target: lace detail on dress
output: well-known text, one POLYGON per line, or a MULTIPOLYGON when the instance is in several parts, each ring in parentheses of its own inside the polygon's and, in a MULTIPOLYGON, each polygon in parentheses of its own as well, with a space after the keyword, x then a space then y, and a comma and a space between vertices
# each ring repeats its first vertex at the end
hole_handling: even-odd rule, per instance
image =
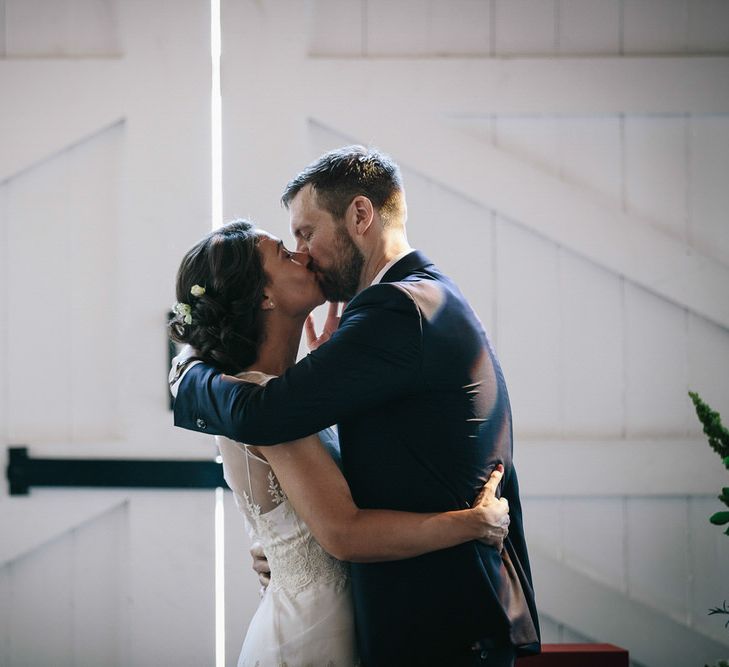
MULTIPOLYGON (((254 518, 256 533, 264 546, 271 572, 271 582, 269 586, 272 591, 284 591, 294 596, 314 583, 334 586, 335 590, 342 591, 348 585, 348 566, 327 553, 315 539, 305 524, 294 513, 285 495, 277 510, 261 514, 254 518), (293 530, 282 530, 279 513, 294 520, 293 530)), ((292 523, 287 523, 283 528, 290 528, 292 523)))
POLYGON ((242 446, 245 459, 245 475, 238 475, 246 483, 237 485, 237 492, 243 499, 238 504, 245 514, 253 533, 263 546, 271 572, 270 591, 281 591, 294 596, 314 583, 332 586, 340 593, 348 586, 348 565, 334 558, 321 547, 305 524, 295 513, 278 480, 269 465, 251 453, 246 446, 242 446), (256 469, 252 471, 251 462, 256 463, 256 469), (261 497, 265 490, 269 498, 261 497))
POLYGON ((280 486, 277 479, 272 471, 269 471, 267 478, 268 480, 268 491, 273 501, 277 506, 287 500, 287 497, 280 486))

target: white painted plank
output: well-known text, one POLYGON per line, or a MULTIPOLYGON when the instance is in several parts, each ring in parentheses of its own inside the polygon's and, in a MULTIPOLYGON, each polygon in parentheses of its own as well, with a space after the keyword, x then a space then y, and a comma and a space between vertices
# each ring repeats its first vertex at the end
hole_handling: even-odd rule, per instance
POLYGON ((515 462, 519 475, 521 492, 524 497, 606 497, 639 496, 643 497, 666 496, 670 497, 711 494, 726 484, 726 473, 716 466, 717 457, 703 439, 635 440, 580 440, 516 439, 514 447, 515 462))
POLYGON ((0 544, 0 566, 13 562, 29 553, 43 549, 43 545, 59 538, 80 525, 84 524, 124 503, 128 494, 122 491, 84 490, 33 489, 30 496, 4 497, 0 503, 0 525, 6 527, 12 526, 12 530, 5 530, 4 538, 0 544))
POLYGON ((583 635, 619 645, 629 650, 633 660, 645 665, 669 665, 677 667, 693 664, 713 663, 726 654, 727 644, 714 641, 646 605, 626 597, 621 593, 594 580, 543 553, 540 549, 530 548, 530 557, 541 612, 583 635))
POLYGON ((119 192, 119 174, 123 129, 120 124, 69 152, 68 222, 63 226, 70 242, 69 257, 69 280, 65 288, 70 297, 68 324, 71 330, 70 347, 63 356, 68 360, 71 397, 71 440, 99 441, 112 439, 119 434, 117 408, 117 384, 113 379, 119 376, 118 358, 109 351, 120 349, 121 341, 116 334, 119 329, 117 282, 117 248, 111 240, 117 237, 119 192))
POLYGON ((618 278, 567 251, 560 253, 560 298, 562 319, 561 352, 561 374, 564 397, 564 432, 569 437, 620 437, 624 422, 623 391, 623 375, 625 362, 623 350, 623 320, 621 286, 618 278))
POLYGON ((21 56, 35 55, 56 56, 64 54, 64 40, 66 29, 67 2, 51 2, 47 0, 5 0, 7 39, 7 50, 10 55, 21 56))
POLYGON ((135 343, 124 352, 118 378, 118 413, 122 435, 134 448, 177 453, 189 437, 175 431, 168 408, 165 313, 172 301, 174 278, 183 252, 210 229, 210 106, 209 3, 189 0, 172 3, 155 3, 153 12, 145 3, 119 3, 120 26, 125 42, 125 106, 130 121, 125 125, 122 183, 118 232, 116 237, 118 302, 116 310, 118 340, 135 343), (144 267, 143 291, 140 295, 140 267, 144 267))
MULTIPOLYGON (((551 557, 560 560, 564 559, 564 499, 560 497, 548 497, 527 495, 523 484, 522 467, 518 466, 523 509, 524 529, 530 548, 537 548, 551 557)), ((514 451, 518 451, 518 443, 514 451)), ((553 489, 557 494, 559 490, 553 489)))
POLYGON ((729 116, 709 116, 707 117, 691 117, 690 122, 690 155, 689 178, 690 214, 689 231, 692 244, 699 250, 724 262, 729 264, 729 224, 726 219, 729 209, 729 116))
POLYGON ((436 55, 489 55, 491 47, 491 3, 483 0, 430 0, 431 30, 429 52, 436 55))
POLYGON ((434 222, 431 213, 434 185, 432 181, 424 177, 418 172, 407 167, 401 167, 406 196, 408 217, 407 228, 408 240, 413 247, 420 249, 427 255, 430 249, 433 261, 438 261, 437 253, 433 251, 433 247, 428 247, 430 242, 428 238, 434 236, 434 230, 430 229, 434 222))
POLYGON ((374 144, 386 147, 400 163, 416 168, 428 177, 530 229, 616 273, 620 274, 662 296, 725 326, 729 326, 729 267, 696 253, 687 256, 684 245, 639 218, 610 207, 593 195, 559 180, 485 143, 476 144, 471 137, 450 126, 423 118, 409 117, 406 125, 393 123, 391 117, 360 113, 349 108, 346 113, 330 108, 316 111, 327 127, 348 128, 349 136, 370 138, 374 144), (430 140, 426 143, 411 138, 424 136, 430 140))
POLYGON ((623 503, 622 498, 601 498, 566 498, 563 505, 564 523, 564 543, 565 561, 581 571, 589 574, 592 578, 617 590, 624 590, 625 582, 624 552, 623 503))
POLYGON ((309 43, 308 52, 312 55, 343 56, 364 56, 364 0, 315 0, 311 3, 308 35, 309 43))
POLYGON ((688 20, 688 0, 624 0, 623 9, 623 45, 625 54, 672 54, 681 53, 686 50, 687 24, 688 20))
POLYGON ((7 38, 6 20, 5 7, 6 0, 0 0, 0 57, 5 58, 7 54, 6 48, 7 38))
POLYGON ((497 0, 494 4, 494 53, 498 55, 548 55, 555 53, 555 0, 497 0))
MULTIPOLYGON (((421 250, 445 273, 455 281, 487 329, 492 330, 492 319, 495 299, 494 248, 489 211, 452 193, 432 182, 429 189, 430 196, 427 209, 421 217, 416 217, 408 210, 408 235, 411 245, 421 250)), ((413 173, 405 173, 407 191, 415 179, 422 178, 413 173)))
POLYGON ((0 87, 4 92, 3 103, 0 107, 0 144, 4 145, 0 157, 0 183, 65 148, 117 122, 124 117, 123 90, 120 61, 109 59, 87 60, 7 59, 0 61, 0 87), (49 112, 48 100, 53 100, 53 109, 49 112))
POLYGON ((7 370, 9 385, 13 388, 8 397, 8 435, 11 440, 20 443, 47 439, 66 440, 70 437, 70 420, 71 406, 68 351, 71 343, 69 325, 70 293, 58 285, 69 285, 69 234, 61 221, 67 220, 67 198, 69 159, 68 154, 61 154, 14 180, 8 191, 8 215, 9 275, 7 310, 9 314, 8 346, 11 351, 7 370), (38 417, 42 405, 42 418, 38 417))
POLYGON ((32 57, 85 56, 119 54, 120 44, 116 21, 114 0, 6 0, 7 54, 14 57, 32 57))
POLYGON ((693 53, 720 52, 729 52, 729 4, 724 0, 691 0, 688 5, 688 50, 693 53))
POLYGON ((206 665, 214 662, 214 491, 136 491, 129 505, 129 532, 130 606, 132 643, 129 664, 173 664, 206 665))
POLYGON ((539 617, 541 636, 542 641, 544 644, 551 643, 561 643, 561 625, 550 617, 542 613, 540 613, 539 617))
MULTIPOLYGON (((718 326, 699 317, 691 316, 688 323, 688 388, 698 392, 702 399, 723 415, 723 423, 729 426, 729 353, 729 330, 718 326)), ((693 404, 689 405, 689 430, 699 436, 702 427, 695 415, 693 404)))
MULTIPOLYGON (((7 306, 0 310, 0 444, 8 444, 8 402, 9 392, 8 379, 9 375, 8 368, 10 352, 8 344, 9 310, 7 306)), ((7 207, 8 189, 6 184, 0 184, 0 302, 8 305, 9 273, 9 249, 7 207)))
POLYGON ((617 55, 620 51, 620 9, 619 0, 558 0, 558 49, 560 54, 581 55, 617 55))
POLYGON ((680 240, 687 240, 688 203, 687 198, 688 155, 686 119, 681 117, 627 117, 625 121, 625 189, 628 209, 650 220, 680 240))
POLYGON ((513 412, 515 437, 523 438, 537 434, 559 436, 563 428, 563 388, 560 370, 562 366, 561 349, 562 324, 560 315, 559 272, 557 246, 513 224, 500 221, 497 230, 497 276, 498 292, 497 335, 500 359, 508 383, 513 412))
POLYGON ((12 606, 10 580, 10 568, 4 567, 0 565, 0 664, 6 665, 10 665, 11 635, 11 622, 12 606))
POLYGON ((560 643, 569 644, 575 644, 596 643, 596 639, 575 631, 565 625, 561 625, 560 643))
POLYGON ((726 113, 729 109, 729 87, 725 86, 729 71, 729 58, 721 56, 673 57, 499 58, 310 58, 302 67, 303 77, 300 95, 290 97, 307 100, 310 112, 320 106, 351 107, 351 100, 361 98, 361 90, 376 90, 378 103, 387 99, 388 118, 392 121, 399 112, 409 117, 415 113, 466 115, 489 114, 569 114, 587 115, 673 113, 726 113), (321 95, 320 82, 335 80, 339 83, 330 95, 321 95))
POLYGON ((688 586, 689 576, 688 553, 687 498, 656 499, 640 498, 629 498, 627 504, 626 538, 627 542, 627 583, 630 596, 658 609, 678 622, 686 623, 688 616, 688 586), (660 567, 655 566, 660 561, 660 567))
POLYGON ((73 541, 71 535, 65 534, 12 564, 10 570, 12 611, 10 665, 57 665, 61 667, 72 667, 74 638, 72 581, 73 577, 73 541))
POLYGON ((493 121, 495 145, 499 148, 506 150, 519 158, 543 169, 555 175, 559 175, 560 167, 560 130, 561 120, 555 117, 545 116, 536 116, 508 117, 498 116, 493 121))
POLYGON ((680 436, 687 432, 690 403, 686 395, 688 383, 687 336, 687 316, 684 311, 637 287, 626 285, 625 296, 625 360, 626 378, 625 397, 626 407, 625 424, 628 437, 661 436, 680 436))
POLYGON ((597 117, 564 117, 559 124, 559 147, 558 152, 561 162, 560 174, 566 181, 592 191, 607 199, 613 205, 621 201, 622 191, 622 157, 620 121, 616 116, 601 116, 597 117))
POLYGON ((367 0, 366 5, 367 24, 366 31, 366 52, 368 56, 416 56, 426 54, 428 49, 428 36, 430 28, 430 18, 427 4, 419 0, 400 0, 394 3, 389 0, 367 0))
POLYGON ((126 555, 122 548, 127 533, 128 507, 126 503, 114 508, 72 531, 73 555, 72 589, 73 603, 73 657, 76 664, 104 667, 116 667, 122 665, 121 647, 126 637, 122 609, 126 602, 126 580, 124 574, 125 564, 121 561, 126 555))

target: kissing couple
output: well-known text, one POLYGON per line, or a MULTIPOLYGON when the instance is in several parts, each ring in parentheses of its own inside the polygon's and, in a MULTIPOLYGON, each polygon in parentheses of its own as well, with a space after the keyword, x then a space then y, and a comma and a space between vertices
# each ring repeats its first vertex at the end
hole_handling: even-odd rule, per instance
POLYGON ((238 666, 494 667, 514 665, 515 655, 539 652, 540 637, 512 452, 511 410, 503 373, 482 325, 456 285, 406 240, 407 207, 400 169, 387 155, 358 145, 327 152, 290 181, 283 194, 297 251, 287 250, 282 241, 244 221, 232 222, 208 234, 184 256, 177 275, 175 316, 169 325, 172 338, 188 345, 173 363, 171 372, 176 426, 218 436, 226 479, 256 541, 261 543, 270 568, 270 581, 248 629, 238 666), (331 304, 322 335, 317 336, 310 312, 327 299, 331 304), (312 352, 295 364, 303 329, 312 352), (347 302, 340 316, 338 302, 347 302))

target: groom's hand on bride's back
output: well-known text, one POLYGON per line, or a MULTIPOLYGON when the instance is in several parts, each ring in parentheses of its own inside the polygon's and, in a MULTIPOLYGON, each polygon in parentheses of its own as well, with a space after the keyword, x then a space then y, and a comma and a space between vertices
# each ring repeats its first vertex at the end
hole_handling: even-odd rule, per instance
POLYGON ((250 551, 253 561, 252 569, 257 573, 262 589, 266 588, 270 582, 270 568, 264 551, 261 543, 255 542, 251 547, 250 551))
POLYGON ((503 476, 504 467, 499 463, 492 473, 474 502, 473 509, 477 512, 483 527, 483 536, 478 540, 487 545, 495 548, 500 552, 503 548, 503 543, 508 534, 508 526, 510 522, 508 501, 504 498, 497 497, 498 487, 503 476))

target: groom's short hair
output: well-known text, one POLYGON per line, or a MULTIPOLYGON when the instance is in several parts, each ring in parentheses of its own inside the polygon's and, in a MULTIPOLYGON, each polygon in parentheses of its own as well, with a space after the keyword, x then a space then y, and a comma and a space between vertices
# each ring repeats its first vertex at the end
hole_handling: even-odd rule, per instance
POLYGON ((399 166, 388 156, 373 148, 369 148, 359 145, 352 145, 336 149, 326 153, 309 165, 288 183, 281 198, 282 204, 288 209, 291 202, 301 189, 310 184, 317 195, 317 203, 337 220, 341 220, 353 198, 359 195, 363 195, 369 198, 385 224, 400 219, 404 223, 405 205, 402 177, 399 166))

